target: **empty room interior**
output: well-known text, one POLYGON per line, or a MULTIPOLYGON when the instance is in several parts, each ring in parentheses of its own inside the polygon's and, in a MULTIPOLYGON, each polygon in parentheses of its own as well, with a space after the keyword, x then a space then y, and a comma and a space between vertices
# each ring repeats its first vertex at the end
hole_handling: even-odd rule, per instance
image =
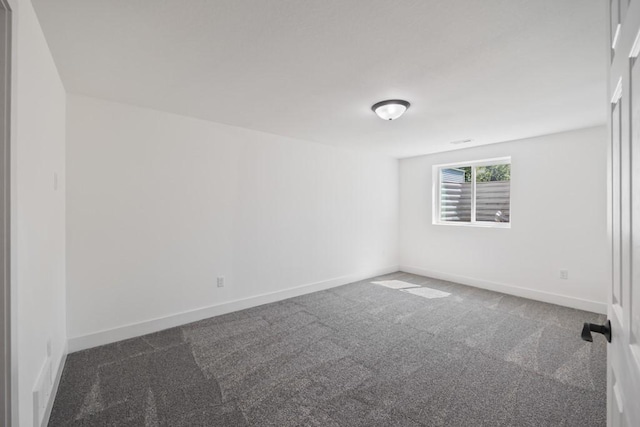
POLYGON ((0 0, 2 19, 4 169, 4 252, 2 426, 640 426, 640 269, 639 205, 634 184, 640 185, 640 109, 640 69, 640 0, 306 0, 101 0, 0 0))

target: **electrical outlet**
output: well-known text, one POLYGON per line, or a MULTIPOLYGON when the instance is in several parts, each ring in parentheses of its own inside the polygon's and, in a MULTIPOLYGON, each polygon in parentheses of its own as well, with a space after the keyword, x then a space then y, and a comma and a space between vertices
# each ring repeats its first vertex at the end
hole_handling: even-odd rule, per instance
POLYGON ((217 276, 217 287, 224 287, 225 283, 225 280, 223 276, 219 276, 218 278, 217 276))
POLYGON ((561 269, 560 272, 560 279, 567 280, 569 276, 569 273, 567 269, 561 269))

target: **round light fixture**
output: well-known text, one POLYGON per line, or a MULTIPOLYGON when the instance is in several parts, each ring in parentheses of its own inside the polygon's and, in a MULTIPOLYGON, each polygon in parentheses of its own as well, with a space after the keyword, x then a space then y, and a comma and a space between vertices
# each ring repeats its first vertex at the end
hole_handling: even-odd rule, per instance
POLYGON ((410 107, 410 103, 404 100, 399 100, 387 100, 379 102, 375 104, 371 107, 374 112, 383 120, 394 120, 398 118, 403 115, 405 111, 410 107))

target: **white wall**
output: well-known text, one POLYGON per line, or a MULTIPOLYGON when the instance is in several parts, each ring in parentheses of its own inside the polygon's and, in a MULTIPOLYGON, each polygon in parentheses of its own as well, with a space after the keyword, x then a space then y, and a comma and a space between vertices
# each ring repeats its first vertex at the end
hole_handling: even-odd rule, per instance
POLYGON ((606 130, 603 126, 587 129, 407 159, 400 161, 400 262, 402 270, 418 273, 575 307, 606 312, 606 290, 610 280, 607 253, 606 207, 607 203, 607 165, 606 130), (510 229, 481 228, 432 224, 432 165, 493 158, 512 156, 511 204, 512 224, 510 229), (569 280, 560 280, 558 271, 563 268, 569 269, 569 280))
MULTIPOLYGON (((398 160, 335 148, 151 110, 79 96, 68 95, 67 159, 68 327, 71 349, 95 345, 218 312, 206 311, 191 317, 176 317, 174 322, 152 320, 321 281, 319 287, 346 283, 354 278, 397 269, 398 160), (227 284, 222 288, 216 288, 216 276, 224 276, 227 284)), ((238 309, 243 304, 227 306, 238 309)))
POLYGON ((13 425, 33 426, 33 405, 32 390, 47 356, 47 341, 51 340, 54 375, 66 351, 65 286, 65 92, 30 1, 10 2, 14 15, 14 32, 12 162, 12 291, 15 298, 12 302, 14 324, 12 369, 17 368, 17 380, 14 384, 12 400, 18 398, 18 413, 13 414, 13 425), (54 191, 54 173, 58 173, 58 189, 54 191))

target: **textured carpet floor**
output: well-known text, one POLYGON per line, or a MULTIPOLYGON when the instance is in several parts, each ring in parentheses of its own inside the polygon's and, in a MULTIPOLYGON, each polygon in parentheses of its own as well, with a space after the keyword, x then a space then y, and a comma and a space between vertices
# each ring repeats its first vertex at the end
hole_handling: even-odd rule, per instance
POLYGON ((404 273, 396 273, 218 317, 126 341, 71 354, 67 360, 49 426, 387 426, 552 426, 606 426, 606 342, 598 335, 590 345, 579 338, 583 321, 604 322, 603 316, 404 273))

